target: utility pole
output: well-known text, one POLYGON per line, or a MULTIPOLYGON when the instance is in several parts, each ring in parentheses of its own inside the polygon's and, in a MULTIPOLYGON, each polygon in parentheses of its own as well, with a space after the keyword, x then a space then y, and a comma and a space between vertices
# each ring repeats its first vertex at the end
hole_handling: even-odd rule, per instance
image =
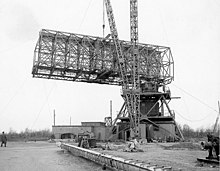
POLYGON ((54 127, 55 125, 55 108, 53 112, 54 112, 54 127))
POLYGON ((70 117, 70 127, 71 125, 71 115, 70 117))
POLYGON ((111 127, 112 125, 112 100, 110 100, 110 111, 111 123, 111 127))

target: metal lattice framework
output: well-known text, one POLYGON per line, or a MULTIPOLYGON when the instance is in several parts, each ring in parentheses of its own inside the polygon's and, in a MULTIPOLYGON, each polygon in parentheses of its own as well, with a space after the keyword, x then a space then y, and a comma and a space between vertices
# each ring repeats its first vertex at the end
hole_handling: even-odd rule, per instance
MULTIPOLYGON (((122 85, 116 51, 114 43, 112 39, 103 38, 85 35, 76 34, 64 32, 48 30, 43 29, 40 33, 35 49, 34 54, 33 69, 32 71, 33 77, 53 79, 94 83, 117 85, 122 85)), ((162 46, 138 43, 139 55, 139 78, 141 83, 150 82, 159 86, 166 85, 172 82, 174 73, 173 68, 174 64, 170 48, 162 46)), ((129 79, 128 84, 132 84, 132 76, 131 78, 133 64, 132 51, 132 46, 131 42, 119 40, 125 59, 126 77, 129 79)))
MULTIPOLYGON (((111 35, 112 38, 114 43, 117 56, 118 65, 120 73, 119 74, 121 78, 122 82, 122 87, 123 97, 125 101, 127 110, 128 111, 128 115, 130 119, 130 126, 132 130, 135 128, 134 114, 135 114, 133 106, 133 96, 132 92, 133 84, 132 74, 128 76, 126 66, 126 59, 122 49, 118 35, 118 34, 114 17, 112 6, 110 2, 110 0, 105 0, 106 11, 107 13, 111 35), (130 79, 128 78, 131 77, 130 79)), ((133 53, 133 48, 132 51, 133 53)))
POLYGON ((133 106, 134 126, 135 126, 134 130, 136 135, 138 135, 140 118, 140 88, 139 69, 139 58, 138 39, 138 4, 137 0, 130 0, 130 28, 131 40, 133 48, 132 57, 133 55, 133 106))

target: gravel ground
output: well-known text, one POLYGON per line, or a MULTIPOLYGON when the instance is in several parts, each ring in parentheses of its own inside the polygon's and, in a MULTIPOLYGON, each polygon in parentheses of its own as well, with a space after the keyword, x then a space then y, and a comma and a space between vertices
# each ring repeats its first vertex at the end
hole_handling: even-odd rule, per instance
POLYGON ((96 149, 97 151, 108 154, 112 155, 126 159, 132 159, 137 160, 144 161, 147 163, 155 164, 159 166, 170 166, 172 167, 174 171, 220 171, 219 165, 202 163, 197 161, 197 158, 204 158, 208 155, 208 151, 203 151, 199 148, 199 144, 193 143, 149 143, 144 145, 140 145, 140 148, 144 150, 144 152, 124 152, 123 149, 123 145, 118 145, 118 148, 115 144, 114 146, 114 150, 106 150, 96 149))
POLYGON ((76 157, 65 151, 57 147, 55 143, 41 142, 8 142, 7 147, 0 147, 0 171, 89 171, 102 171, 101 166, 89 161, 79 157, 76 157))

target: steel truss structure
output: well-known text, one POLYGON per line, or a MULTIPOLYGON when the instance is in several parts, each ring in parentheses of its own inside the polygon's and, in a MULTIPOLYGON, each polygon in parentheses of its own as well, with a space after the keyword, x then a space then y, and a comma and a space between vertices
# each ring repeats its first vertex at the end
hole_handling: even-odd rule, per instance
POLYGON ((134 127, 134 131, 135 135, 139 135, 139 131, 140 117, 140 95, 141 89, 140 89, 139 70, 139 57, 138 38, 138 4, 137 0, 130 0, 130 36, 133 48, 132 56, 133 56, 133 97, 133 105, 134 127))
MULTIPOLYGON (((135 130, 138 135, 138 125, 140 121, 143 123, 144 119, 155 126, 159 126, 147 118, 152 116, 151 111, 156 106, 157 102, 161 100, 161 104, 165 104, 169 108, 165 100, 170 100, 170 97, 166 98, 163 98, 170 94, 165 91, 162 93, 158 92, 158 88, 171 83, 174 78, 174 64, 172 55, 169 47, 147 44, 140 43, 132 41, 116 40, 113 39, 108 36, 106 38, 56 31, 44 29, 40 31, 39 36, 34 52, 34 57, 32 73, 33 77, 51 79, 72 81, 81 82, 105 84, 122 86, 122 97, 126 100, 117 117, 114 121, 106 117, 106 122, 108 126, 112 126, 112 132, 115 132, 114 127, 119 118, 128 116, 131 124, 130 127, 135 129, 135 130), (149 106, 148 103, 152 103, 153 99, 154 104, 148 112, 143 112, 143 108, 140 109, 140 104, 149 106), (121 58, 118 58, 118 51, 117 47, 120 48, 121 58), (118 42, 118 47, 114 44, 118 42), (132 112, 136 110, 136 114, 132 112)), ((159 117, 159 108, 157 108, 155 116, 159 117)), ((175 121, 170 110, 169 111, 170 115, 173 119, 175 121)))
MULTIPOLYGON (((135 123, 136 119, 135 120, 136 114, 135 116, 136 112, 134 111, 133 94, 133 86, 134 88, 133 79, 133 73, 130 74, 128 78, 128 76, 126 66, 126 59, 122 49, 118 35, 117 29, 114 17, 112 6, 110 2, 110 0, 104 0, 106 8, 107 15, 108 17, 109 25, 111 33, 111 37, 112 37, 114 43, 117 56, 117 58, 120 74, 119 72, 122 82, 122 91, 124 100, 126 104, 126 107, 128 112, 128 116, 130 119, 130 127, 132 132, 135 132, 137 124, 135 123)), ((134 64, 130 66, 133 68, 134 64)), ((131 50, 132 54, 134 49, 131 50)))
MULTIPOLYGON (((122 85, 122 79, 120 76, 119 64, 117 59, 117 55, 114 43, 112 39, 77 34, 43 29, 40 31, 39 36, 34 52, 34 57, 32 73, 34 77, 51 79, 83 82, 116 85, 122 85)), ((139 75, 140 83, 153 84, 159 87, 171 83, 174 77, 174 64, 172 55, 169 47, 139 43, 137 44, 139 51, 139 75)), ((125 74, 128 79, 128 85, 131 85, 133 81, 132 76, 133 69, 132 46, 131 42, 120 40, 120 44, 125 58, 124 64, 126 70, 125 74)))

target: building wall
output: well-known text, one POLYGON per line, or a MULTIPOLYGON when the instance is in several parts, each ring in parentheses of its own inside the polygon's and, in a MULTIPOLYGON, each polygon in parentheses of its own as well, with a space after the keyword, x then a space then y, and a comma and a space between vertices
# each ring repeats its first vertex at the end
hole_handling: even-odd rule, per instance
POLYGON ((88 132, 89 133, 93 133, 94 137, 98 140, 103 140, 101 141, 108 139, 110 135, 110 127, 100 126, 53 126, 52 129, 53 134, 54 134, 56 139, 60 139, 62 134, 71 133, 77 136, 80 133, 84 133, 88 132))
POLYGON ((169 136, 170 137, 174 137, 175 133, 175 125, 171 123, 169 124, 157 124, 161 127, 162 127, 161 129, 160 127, 159 130, 155 130, 154 128, 154 138, 156 139, 160 138, 164 140, 167 140, 169 136), (162 129, 162 128, 165 128, 164 129, 162 129), (166 129, 167 130, 164 130, 165 129, 166 129))
POLYGON ((140 124, 139 127, 140 134, 140 138, 145 139, 146 139, 146 130, 147 132, 146 128, 146 124, 140 124))
POLYGON ((81 122, 81 125, 84 126, 104 126, 105 128, 105 122, 81 122))
MULTIPOLYGON (((145 139, 146 139, 149 141, 153 139, 156 140, 166 140, 170 139, 172 141, 174 140, 175 134, 175 127, 174 123, 170 122, 171 123, 158 123, 156 124, 160 127, 158 128, 155 127, 151 124, 140 124, 139 127, 140 134, 140 138, 145 139)), ((128 136, 131 136, 127 134, 129 133, 129 132, 123 129, 127 126, 126 123, 119 123, 118 126, 118 132, 120 132, 118 136, 119 139, 128 140, 128 136)))
POLYGON ((85 127, 79 126, 52 126, 52 131, 55 136, 56 139, 60 139, 62 134, 69 133, 71 133, 75 135, 78 135, 78 133, 91 132, 92 132, 92 127, 87 127, 83 126, 85 127))
POLYGON ((106 136, 106 127, 94 127, 94 135, 97 140, 105 140, 106 136))
MULTIPOLYGON (((95 138, 95 139, 103 141, 108 139, 111 135, 111 129, 110 127, 102 126, 52 126, 52 131, 55 136, 56 139, 60 139, 62 134, 65 134, 70 133, 76 135, 77 137, 79 133, 93 133, 95 138)), ((149 125, 141 124, 140 123, 141 138, 149 138, 167 140, 168 137, 175 137, 172 135, 175 135, 175 125, 172 123, 165 123, 167 124, 161 123, 157 123, 161 128, 157 129, 153 129, 153 126, 151 126, 152 128, 150 131, 149 125), (169 131, 167 131, 163 130, 165 129, 169 131)), ((125 133, 126 132, 122 131, 119 136, 119 139, 125 139, 125 133)), ((120 129, 124 129, 127 124, 120 124, 120 129)))

